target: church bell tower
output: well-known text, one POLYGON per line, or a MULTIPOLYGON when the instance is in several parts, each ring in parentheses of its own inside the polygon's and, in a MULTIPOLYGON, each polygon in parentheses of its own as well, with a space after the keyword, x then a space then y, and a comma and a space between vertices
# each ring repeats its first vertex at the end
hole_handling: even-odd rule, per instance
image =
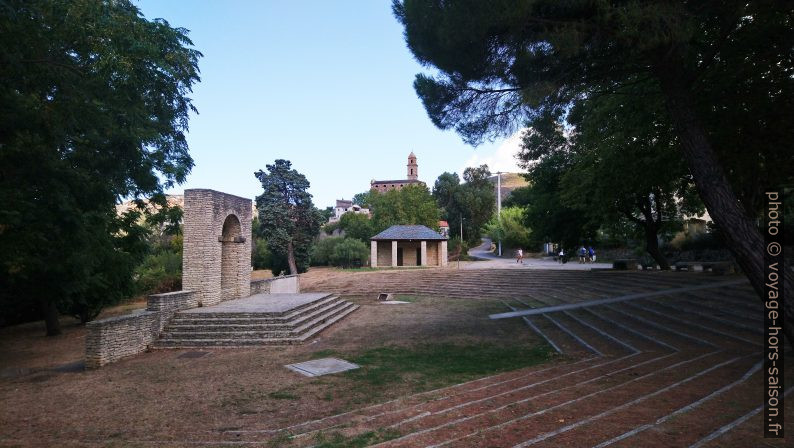
POLYGON ((418 165, 416 159, 416 157, 412 151, 408 156, 407 173, 407 179, 412 180, 418 180, 418 165))

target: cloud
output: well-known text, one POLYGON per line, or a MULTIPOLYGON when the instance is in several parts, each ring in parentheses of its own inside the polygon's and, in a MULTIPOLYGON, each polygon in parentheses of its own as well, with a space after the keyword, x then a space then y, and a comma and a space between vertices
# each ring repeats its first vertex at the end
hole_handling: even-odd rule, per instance
POLYGON ((492 153, 476 152, 468 159, 460 170, 461 176, 464 169, 468 167, 475 167, 483 164, 487 164, 491 172, 524 172, 518 165, 518 161, 516 157, 520 150, 521 140, 521 135, 526 129, 524 127, 503 141, 492 153))

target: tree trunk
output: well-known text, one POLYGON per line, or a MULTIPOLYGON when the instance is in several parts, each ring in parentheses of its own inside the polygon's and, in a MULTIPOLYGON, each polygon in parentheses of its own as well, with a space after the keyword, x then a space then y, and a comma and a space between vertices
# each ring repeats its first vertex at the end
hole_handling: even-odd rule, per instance
POLYGON ((288 263, 290 271, 292 275, 298 274, 298 271, 295 259, 294 247, 292 242, 290 241, 287 246, 287 251, 288 263))
POLYGON ((646 240, 646 250, 660 267, 661 270, 670 270, 670 265, 666 258, 662 253, 659 247, 657 229, 656 225, 651 223, 645 223, 644 228, 646 240))
POLYGON ((42 300, 40 304, 46 327, 46 336, 56 336, 61 334, 61 330, 59 320, 59 313, 55 303, 47 300, 42 300))
MULTIPOLYGON (((764 245, 763 237, 751 218, 747 216, 739 203, 711 145, 705 130, 696 118, 695 111, 685 81, 675 75, 678 70, 663 65, 657 71, 670 117, 680 139, 684 157, 691 171, 699 194, 712 218, 722 231, 729 249, 761 299, 765 304, 764 245)), ((785 300, 783 312, 785 320, 785 333, 790 343, 794 344, 794 300, 785 300)), ((790 297, 794 284, 794 280, 790 271, 786 268, 783 280, 786 298, 790 297)))

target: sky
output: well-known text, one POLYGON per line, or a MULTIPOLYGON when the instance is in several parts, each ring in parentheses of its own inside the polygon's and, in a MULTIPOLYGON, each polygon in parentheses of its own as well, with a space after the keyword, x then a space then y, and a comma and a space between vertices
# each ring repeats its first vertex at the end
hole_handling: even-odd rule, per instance
POLYGON ((412 86, 416 73, 429 71, 417 62, 405 45, 402 26, 392 17, 390 0, 291 1, 193 0, 139 0, 135 3, 147 19, 164 18, 174 27, 187 28, 195 48, 205 55, 199 61, 201 79, 190 96, 200 114, 191 116, 187 139, 195 165, 186 182, 167 192, 179 194, 186 188, 207 188, 251 198, 261 193, 261 187, 253 173, 278 159, 286 159, 309 180, 316 207, 323 208, 334 205, 336 199, 350 199, 354 194, 368 190, 371 179, 404 179, 408 155, 412 150, 418 158, 419 178, 431 187, 438 176, 445 171, 461 173, 465 167, 488 163, 492 171, 520 172, 514 156, 518 149, 518 136, 473 147, 464 144, 455 132, 438 130, 430 121, 412 86))

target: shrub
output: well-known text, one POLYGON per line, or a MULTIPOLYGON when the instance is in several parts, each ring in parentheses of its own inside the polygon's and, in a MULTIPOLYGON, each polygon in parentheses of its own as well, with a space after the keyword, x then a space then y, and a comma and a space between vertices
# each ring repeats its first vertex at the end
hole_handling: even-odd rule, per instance
POLYGON ((268 269, 272 267, 273 263, 273 256, 268 247, 267 242, 263 239, 254 239, 254 243, 252 249, 252 265, 254 269, 268 269))
POLYGON ((459 255, 466 255, 468 251, 469 247, 468 243, 465 241, 461 242, 461 239, 458 237, 453 237, 448 242, 448 253, 449 257, 456 257, 459 255))
POLYGON ((135 270, 136 293, 144 295, 174 291, 181 289, 182 263, 182 253, 166 250, 148 255, 140 265, 135 270))
POLYGON ((310 264, 317 266, 326 266, 331 264, 331 260, 335 247, 345 238, 339 237, 330 237, 319 240, 314 246, 310 264))
POLYGON ((495 215, 485 226, 485 230, 489 237, 495 242, 501 239, 503 247, 508 248, 522 248, 526 249, 532 246, 530 230, 522 224, 523 213, 523 209, 516 207, 502 208, 501 215, 501 223, 495 215))
POLYGON ((356 265, 365 265, 369 254, 369 249, 366 244, 365 244, 359 240, 351 238, 343 238, 334 248, 331 258, 331 263, 336 266, 349 267, 356 265))

